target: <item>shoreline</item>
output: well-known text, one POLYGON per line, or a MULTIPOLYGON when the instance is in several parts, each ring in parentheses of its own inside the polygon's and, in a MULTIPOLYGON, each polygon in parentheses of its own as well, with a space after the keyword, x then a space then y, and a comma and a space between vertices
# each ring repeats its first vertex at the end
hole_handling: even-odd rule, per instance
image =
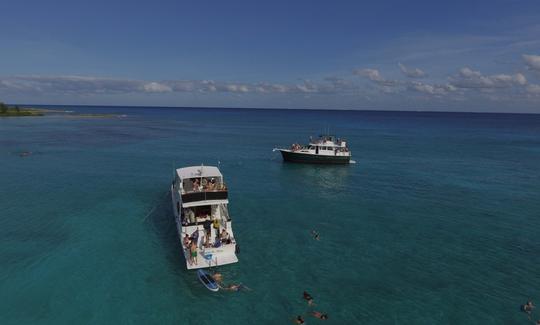
POLYGON ((44 108, 26 107, 21 108, 17 107, 10 107, 5 111, 0 111, 0 117, 30 117, 55 116, 62 116, 68 118, 116 118, 123 117, 122 115, 116 114, 99 113, 95 114, 91 113, 77 113, 73 111, 68 110, 48 109, 44 108))
POLYGON ((467 111, 436 110, 430 109, 420 109, 422 108, 408 110, 402 109, 362 109, 340 108, 295 108, 273 107, 237 107, 215 106, 201 106, 197 107, 187 106, 165 106, 143 105, 81 105, 77 104, 71 105, 41 104, 20 104, 21 107, 39 107, 36 109, 42 109, 38 106, 45 107, 51 107, 51 111, 58 107, 108 108, 121 108, 172 109, 195 109, 244 110, 273 111, 316 111, 343 112, 374 113, 401 113, 424 114, 476 114, 499 115, 540 115, 540 113, 532 112, 487 112, 475 110, 467 111))

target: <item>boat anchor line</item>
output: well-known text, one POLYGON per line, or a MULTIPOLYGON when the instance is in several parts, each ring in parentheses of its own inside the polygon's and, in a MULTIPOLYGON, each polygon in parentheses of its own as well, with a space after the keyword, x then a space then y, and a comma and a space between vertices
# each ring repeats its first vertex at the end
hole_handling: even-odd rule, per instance
MULTIPOLYGON (((149 210, 149 211, 142 220, 141 223, 145 222, 148 217, 153 213, 155 209, 161 205, 163 203, 158 203, 149 210)), ((171 192, 170 191, 166 191, 164 197, 169 196, 167 195, 171 192)))

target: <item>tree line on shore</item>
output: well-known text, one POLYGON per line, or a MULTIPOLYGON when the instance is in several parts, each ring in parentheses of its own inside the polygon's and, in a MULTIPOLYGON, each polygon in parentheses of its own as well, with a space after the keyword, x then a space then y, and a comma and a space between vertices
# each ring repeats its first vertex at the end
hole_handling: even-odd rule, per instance
MULTIPOLYGON (((10 108, 9 106, 2 102, 0 102, 0 112, 3 113, 7 113, 7 112, 10 108)), ((18 105, 17 105, 13 108, 16 112, 20 112, 20 109, 18 105)))
POLYGON ((0 116, 39 116, 43 115, 43 114, 34 110, 28 109, 22 109, 17 105, 11 107, 6 104, 2 102, 0 102, 0 116))

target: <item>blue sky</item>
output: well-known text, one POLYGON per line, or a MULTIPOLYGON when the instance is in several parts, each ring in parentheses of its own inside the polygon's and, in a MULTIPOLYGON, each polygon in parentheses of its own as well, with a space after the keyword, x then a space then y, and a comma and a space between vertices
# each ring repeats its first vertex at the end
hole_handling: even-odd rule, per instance
POLYGON ((0 42, 0 100, 12 103, 183 106, 208 106, 361 109, 540 112, 540 2, 535 0, 479 1, 326 1, 212 1, 198 2, 166 1, 20 1, 1 1, 0 42))

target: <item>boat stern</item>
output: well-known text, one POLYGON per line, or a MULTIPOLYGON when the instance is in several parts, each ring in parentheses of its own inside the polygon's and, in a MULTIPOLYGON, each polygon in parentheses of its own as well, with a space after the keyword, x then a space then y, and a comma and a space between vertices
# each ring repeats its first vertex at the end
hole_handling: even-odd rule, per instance
POLYGON ((208 248, 198 249, 196 258, 191 258, 189 250, 183 249, 186 261, 186 266, 188 270, 194 269, 198 269, 224 265, 236 263, 239 261, 236 252, 236 244, 227 244, 216 248, 208 248))

